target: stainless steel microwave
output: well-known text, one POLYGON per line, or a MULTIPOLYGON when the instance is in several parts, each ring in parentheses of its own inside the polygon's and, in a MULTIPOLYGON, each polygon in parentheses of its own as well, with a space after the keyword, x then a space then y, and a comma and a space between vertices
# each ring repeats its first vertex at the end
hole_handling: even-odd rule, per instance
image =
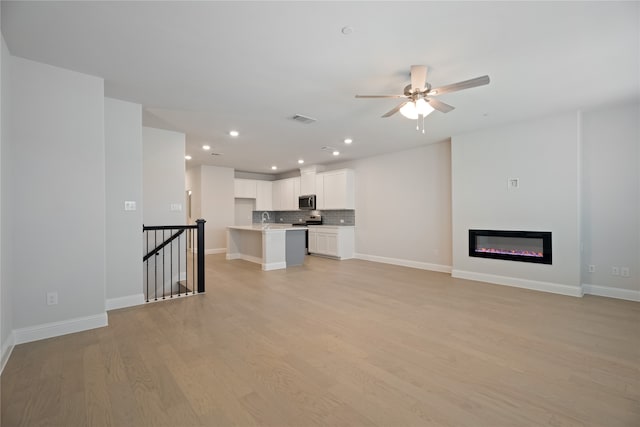
POLYGON ((299 205, 298 205, 300 210, 316 210, 316 195, 301 195, 303 196, 299 196, 299 205))

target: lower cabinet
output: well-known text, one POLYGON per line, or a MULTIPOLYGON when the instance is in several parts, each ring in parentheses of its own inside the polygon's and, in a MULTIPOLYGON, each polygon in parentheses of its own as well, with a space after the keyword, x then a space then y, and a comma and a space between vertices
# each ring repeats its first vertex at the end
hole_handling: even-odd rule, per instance
POLYGON ((308 249, 310 254, 323 255, 333 257, 340 259, 348 259, 353 258, 354 246, 354 227, 350 226, 310 226, 308 233, 308 249))

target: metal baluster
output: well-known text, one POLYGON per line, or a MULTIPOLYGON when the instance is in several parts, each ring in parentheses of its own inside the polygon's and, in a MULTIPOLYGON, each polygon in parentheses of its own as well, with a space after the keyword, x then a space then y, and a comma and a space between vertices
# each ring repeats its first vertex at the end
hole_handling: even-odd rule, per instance
MULTIPOLYGON (((149 263, 148 259, 144 262, 146 262, 146 293, 145 298, 146 296, 146 302, 149 302, 148 296, 149 294, 149 263)), ((148 255, 149 251, 149 232, 145 230, 146 236, 146 252, 148 255)))
POLYGON ((170 248, 170 298, 174 297, 173 296, 173 248, 173 241, 171 241, 170 248))
POLYGON ((198 273, 198 283, 197 288, 199 294, 205 292, 205 244, 204 240, 205 236, 204 229, 204 225, 206 221, 203 219, 196 220, 197 226, 197 239, 198 273))
POLYGON ((190 230, 188 229, 186 230, 185 241, 185 293, 187 296, 189 291, 188 287, 189 279, 188 269, 189 265, 188 260, 188 250, 190 238, 189 237, 190 230))
MULTIPOLYGON (((154 260, 154 296, 156 302, 157 300, 157 275, 158 277, 157 269, 158 265, 157 258, 157 254, 156 252, 153 258, 154 260)), ((157 230, 154 230, 154 252, 156 247, 157 249, 157 230)))
POLYGON ((194 230, 191 230, 191 245, 192 251, 191 249, 192 263, 192 294, 194 294, 196 290, 196 276, 195 261, 195 257, 194 236, 194 230))
MULTIPOLYGON (((179 236, 177 240, 178 242, 178 263, 177 268, 178 274, 180 277, 180 266, 181 262, 180 253, 180 238, 179 236)), ((181 296, 181 290, 179 285, 178 290, 178 296, 181 296)))
MULTIPOLYGON (((165 248, 163 245, 162 252, 162 284, 163 292, 162 299, 165 299, 165 285, 166 281, 165 274, 165 248)), ((162 233, 162 238, 163 244, 166 240, 165 235, 165 231, 163 228, 162 233)))

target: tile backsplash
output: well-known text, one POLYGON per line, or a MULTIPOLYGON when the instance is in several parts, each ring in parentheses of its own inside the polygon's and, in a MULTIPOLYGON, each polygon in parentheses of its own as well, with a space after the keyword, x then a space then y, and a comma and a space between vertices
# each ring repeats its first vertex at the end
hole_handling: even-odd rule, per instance
MULTIPOLYGON (((268 211, 270 218, 267 222, 272 223, 281 223, 290 224, 303 222, 314 212, 316 212, 322 216, 324 226, 325 225, 355 225, 355 210, 318 210, 320 211, 268 211)), ((261 223, 262 211, 253 211, 252 216, 252 223, 261 223)))

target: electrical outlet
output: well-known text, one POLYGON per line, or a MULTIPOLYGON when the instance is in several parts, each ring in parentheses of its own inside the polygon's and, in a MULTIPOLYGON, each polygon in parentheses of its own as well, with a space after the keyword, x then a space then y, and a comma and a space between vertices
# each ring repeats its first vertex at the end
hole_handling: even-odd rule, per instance
POLYGON ((629 267, 621 267, 620 270, 620 275, 623 277, 630 277, 630 271, 629 267))
POLYGON ((47 292, 46 297, 47 306, 48 305, 57 305, 58 303, 58 293, 56 292, 47 292))
POLYGON ((127 211, 135 211, 136 209, 136 202, 134 201, 125 201, 124 204, 124 210, 127 211))
POLYGON ((615 276, 619 276, 620 274, 620 272, 619 267, 615 266, 613 266, 611 272, 612 275, 615 276))
POLYGON ((588 267, 588 271, 589 273, 593 273, 597 270, 596 269, 595 265, 589 265, 588 267))

